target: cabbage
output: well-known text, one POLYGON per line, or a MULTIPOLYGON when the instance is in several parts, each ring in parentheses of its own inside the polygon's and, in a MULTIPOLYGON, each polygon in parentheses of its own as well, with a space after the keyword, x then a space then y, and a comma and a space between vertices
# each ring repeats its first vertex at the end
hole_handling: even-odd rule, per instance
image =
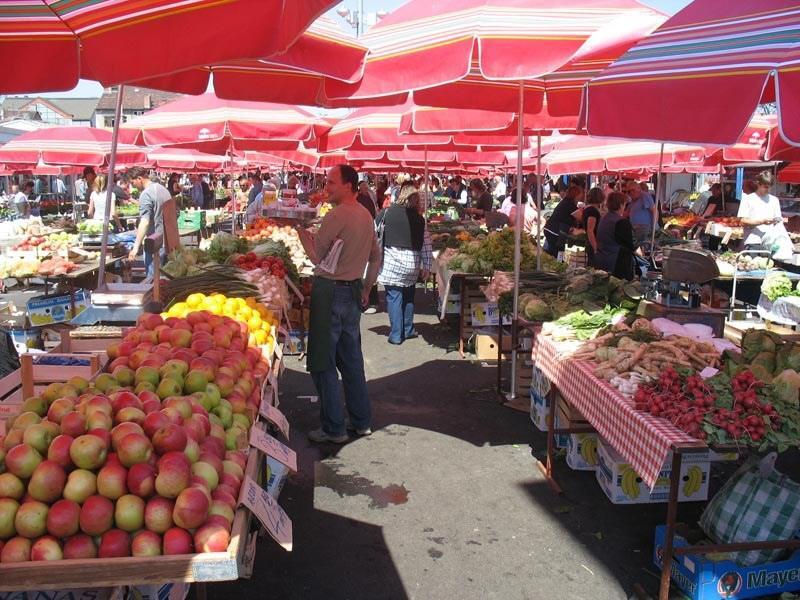
POLYGON ((791 369, 786 369, 773 379, 772 384, 774 390, 778 398, 784 402, 797 408, 800 404, 800 374, 791 369))
POLYGON ((761 292, 766 295, 769 300, 773 302, 779 298, 792 294, 793 288, 792 282, 784 272, 778 272, 767 275, 761 287, 761 292))
POLYGON ((525 305, 524 314, 525 318, 531 321, 546 321, 551 320, 553 316, 552 311, 548 304, 540 298, 534 296, 527 301, 525 305))

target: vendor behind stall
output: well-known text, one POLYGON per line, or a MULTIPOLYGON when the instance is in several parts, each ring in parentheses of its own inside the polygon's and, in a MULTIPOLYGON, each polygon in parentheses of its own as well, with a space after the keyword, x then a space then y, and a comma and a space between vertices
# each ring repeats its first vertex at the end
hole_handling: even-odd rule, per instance
POLYGON ((769 193, 774 180, 771 171, 765 170, 758 174, 755 180, 756 189, 754 193, 743 194, 737 216, 743 220, 745 239, 744 243, 747 248, 752 249, 774 250, 781 255, 791 252, 791 242, 784 226, 780 204, 777 197, 769 193))
POLYGON ((493 209, 493 197, 482 180, 477 178, 471 180, 469 187, 471 202, 469 207, 464 211, 477 218, 483 218, 493 209))
POLYGON ((585 193, 583 186, 572 183, 568 188, 563 199, 558 203, 549 219, 545 223, 544 229, 545 241, 544 250, 554 257, 564 249, 567 235, 578 224, 574 214, 578 209, 578 203, 583 200, 585 193))
POLYGON ((721 213, 722 211, 722 189, 720 183, 715 183, 709 188, 710 195, 707 199, 707 204, 701 217, 708 218, 721 213))

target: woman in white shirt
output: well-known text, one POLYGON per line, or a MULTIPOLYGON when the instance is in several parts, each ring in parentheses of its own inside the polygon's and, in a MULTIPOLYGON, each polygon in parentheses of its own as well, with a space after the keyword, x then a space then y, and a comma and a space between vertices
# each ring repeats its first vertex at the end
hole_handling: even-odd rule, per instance
MULTIPOLYGON (((107 194, 107 181, 105 176, 97 176, 93 184, 93 190, 90 196, 90 200, 87 212, 89 218, 103 220, 105 219, 105 213, 107 194)), ((111 198, 111 203, 110 216, 112 220, 116 217, 116 197, 112 191, 111 198)))
POLYGON ((765 238, 769 240, 777 233, 774 229, 782 226, 782 216, 780 204, 777 197, 769 193, 774 180, 771 171, 765 170, 758 174, 755 180, 757 190, 751 194, 743 194, 737 215, 741 218, 745 229, 745 246, 763 246, 765 238))

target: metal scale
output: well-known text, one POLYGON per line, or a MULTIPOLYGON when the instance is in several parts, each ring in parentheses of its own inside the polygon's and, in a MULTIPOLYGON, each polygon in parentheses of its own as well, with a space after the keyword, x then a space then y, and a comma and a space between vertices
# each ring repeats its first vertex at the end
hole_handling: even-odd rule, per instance
POLYGON ((722 337, 724 331, 725 315, 722 311, 701 304, 702 286, 720 276, 714 255, 707 251, 689 247, 670 247, 663 250, 663 260, 660 272, 649 271, 642 282, 643 299, 637 312, 648 318, 663 317, 681 323, 703 323, 713 327, 716 336, 722 337))

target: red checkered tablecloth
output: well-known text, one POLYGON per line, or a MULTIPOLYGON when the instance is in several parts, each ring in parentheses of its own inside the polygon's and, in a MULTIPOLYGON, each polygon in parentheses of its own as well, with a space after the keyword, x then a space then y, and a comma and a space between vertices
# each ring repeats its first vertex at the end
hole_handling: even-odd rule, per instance
POLYGON ((652 489, 661 470, 670 457, 670 451, 673 444, 697 445, 697 441, 675 427, 670 422, 636 410, 632 402, 620 394, 618 390, 605 381, 594 376, 594 365, 588 362, 578 361, 558 356, 563 354, 549 337, 537 335, 532 352, 533 362, 558 389, 562 397, 571 405, 576 408, 607 442, 625 459, 652 489))

